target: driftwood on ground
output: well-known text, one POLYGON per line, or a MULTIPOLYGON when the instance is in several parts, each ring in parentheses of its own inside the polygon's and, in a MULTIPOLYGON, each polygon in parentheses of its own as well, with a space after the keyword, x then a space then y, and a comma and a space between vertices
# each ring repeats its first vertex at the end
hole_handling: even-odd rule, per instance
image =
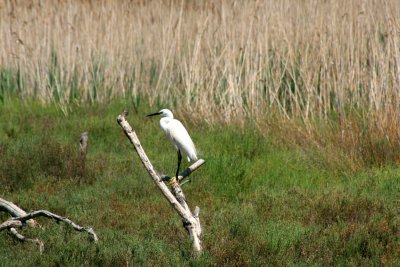
POLYGON ((46 210, 41 210, 35 211, 28 213, 13 203, 0 198, 0 210, 4 211, 10 214, 12 217, 6 221, 0 224, 0 231, 7 230, 12 234, 18 239, 22 241, 27 241, 37 243, 42 254, 44 246, 42 241, 38 239, 33 239, 27 238, 18 232, 16 228, 23 228, 26 224, 34 228, 37 224, 33 219, 39 217, 45 217, 50 218, 57 222, 61 221, 72 227, 74 229, 81 232, 87 232, 93 241, 95 242, 99 239, 96 234, 92 228, 79 226, 79 225, 67 218, 50 212, 46 210))
POLYGON ((193 242, 193 248, 196 253, 202 253, 202 248, 200 238, 202 230, 199 217, 200 209, 196 206, 193 214, 186 202, 186 199, 179 183, 181 181, 205 163, 205 161, 201 159, 196 162, 191 166, 182 172, 177 179, 175 177, 171 178, 167 176, 163 176, 157 173, 147 156, 135 132, 126 119, 127 111, 125 111, 120 115, 118 116, 117 121, 130 141, 134 146, 144 166, 154 182, 168 201, 181 217, 185 228, 188 232, 193 242), (170 185, 172 189, 172 194, 169 189, 166 183, 170 185))
MULTIPOLYGON (((35 211, 28 213, 13 203, 4 199, 0 198, 0 211, 3 211, 11 215, 11 218, 4 222, 0 224, 0 231, 7 230, 19 240, 22 241, 34 242, 34 243, 38 244, 40 252, 42 253, 44 248, 44 244, 41 240, 28 238, 18 232, 17 228, 21 228, 27 225, 31 227, 35 227, 39 224, 32 218, 41 217, 46 217, 52 219, 57 223, 61 221, 72 227, 75 230, 82 232, 87 232, 93 241, 96 242, 98 241, 98 237, 92 228, 88 227, 83 227, 79 225, 67 218, 53 213, 49 211, 45 210, 41 210, 35 211)), ((79 142, 80 144, 80 151, 81 159, 80 166, 76 166, 79 168, 81 178, 83 176, 85 169, 85 165, 88 142, 88 134, 89 133, 85 132, 81 134, 79 142)))

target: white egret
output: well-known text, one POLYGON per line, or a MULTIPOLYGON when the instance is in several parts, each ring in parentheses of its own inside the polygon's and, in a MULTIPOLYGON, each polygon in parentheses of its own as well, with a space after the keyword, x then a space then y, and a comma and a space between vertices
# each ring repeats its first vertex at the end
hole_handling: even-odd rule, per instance
POLYGON ((161 128, 164 132, 166 136, 171 142, 177 150, 178 160, 178 166, 176 172, 176 179, 178 175, 182 158, 181 151, 187 156, 188 163, 191 160, 196 161, 198 160, 197 155, 196 149, 192 140, 187 131, 181 122, 173 118, 173 113, 168 109, 163 109, 158 112, 152 114, 146 115, 148 116, 161 115, 160 124, 161 128))

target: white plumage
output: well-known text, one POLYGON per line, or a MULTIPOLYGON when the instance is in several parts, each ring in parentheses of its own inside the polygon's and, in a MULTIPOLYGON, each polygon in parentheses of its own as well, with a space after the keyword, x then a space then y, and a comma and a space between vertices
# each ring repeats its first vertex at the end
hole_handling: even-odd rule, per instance
POLYGON ((176 174, 177 177, 179 171, 181 158, 181 151, 187 156, 187 160, 190 161, 190 160, 197 161, 197 154, 196 149, 192 140, 187 131, 180 121, 173 118, 173 113, 167 109, 163 109, 158 112, 147 116, 161 115, 160 124, 161 128, 167 137, 178 151, 178 168, 176 174))

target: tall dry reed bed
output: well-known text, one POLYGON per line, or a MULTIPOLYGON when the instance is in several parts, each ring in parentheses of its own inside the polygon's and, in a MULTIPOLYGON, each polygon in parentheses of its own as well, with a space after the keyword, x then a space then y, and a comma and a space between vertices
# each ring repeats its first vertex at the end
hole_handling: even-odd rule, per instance
POLYGON ((302 125, 296 143, 307 137, 324 147, 329 139, 353 158, 362 158, 364 162, 382 163, 399 159, 400 45, 400 2, 396 0, 378 1, 314 0, 246 1, 53 1, 0 0, 0 101, 12 94, 38 98, 44 102, 57 101, 65 108, 70 101, 97 101, 104 102, 117 97, 131 97, 138 103, 142 98, 154 105, 170 106, 183 112, 197 111, 191 117, 203 118, 209 122, 239 122, 246 118, 254 120, 263 128, 272 117, 288 121, 300 121, 302 125), (327 123, 329 130, 320 130, 320 121, 327 123))

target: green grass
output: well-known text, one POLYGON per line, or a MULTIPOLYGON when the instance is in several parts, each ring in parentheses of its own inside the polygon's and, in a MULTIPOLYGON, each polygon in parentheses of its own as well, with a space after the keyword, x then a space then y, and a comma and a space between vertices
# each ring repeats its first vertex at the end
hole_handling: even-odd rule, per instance
MULTIPOLYGON (((173 174, 176 162, 176 154, 159 129, 158 120, 146 118, 145 114, 158 108, 150 108, 145 104, 135 105, 129 101, 116 101, 107 105, 97 104, 69 105, 67 117, 64 110, 55 104, 43 106, 36 102, 7 99, 0 107, 0 196, 14 202, 28 211, 44 209, 66 216, 80 224, 92 226, 101 240, 94 245, 86 235, 45 219, 38 219, 45 229, 23 229, 23 233, 29 237, 39 237, 46 245, 42 256, 34 244, 18 242, 4 231, 0 233, 0 266, 139 266, 170 266, 251 266, 268 265, 273 266, 294 265, 298 266, 319 265, 400 265, 400 222, 399 215, 400 169, 394 166, 365 169, 356 173, 334 168, 311 150, 302 150, 276 143, 272 134, 266 138, 250 125, 243 130, 234 126, 213 126, 187 123, 187 128, 207 164, 193 174, 192 183, 183 187, 191 208, 199 205, 204 230, 203 241, 205 252, 199 259, 191 255, 191 244, 178 216, 161 195, 146 173, 128 140, 116 122, 116 116, 126 107, 132 112, 127 119, 135 129, 148 155, 157 169, 164 173, 173 174), (79 136, 82 131, 90 131, 86 173, 77 172, 79 158, 79 136)), ((0 212, 0 219, 5 220, 7 216, 0 212)))

